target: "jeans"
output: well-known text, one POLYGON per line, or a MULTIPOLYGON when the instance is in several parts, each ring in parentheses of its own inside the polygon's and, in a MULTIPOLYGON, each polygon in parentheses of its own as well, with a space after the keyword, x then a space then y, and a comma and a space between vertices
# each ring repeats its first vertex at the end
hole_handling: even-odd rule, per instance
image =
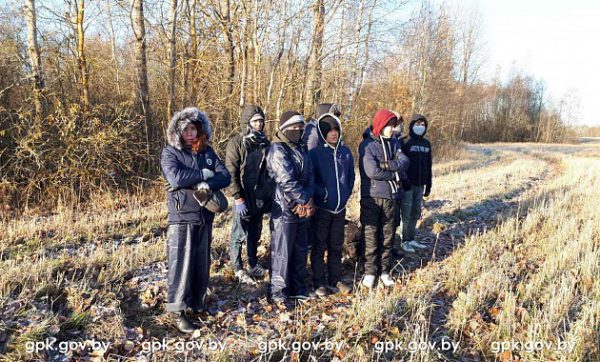
POLYGON ((243 269, 242 252, 241 250, 243 242, 246 241, 247 248, 248 264, 250 268, 256 266, 258 261, 257 256, 257 251, 262 229, 262 222, 263 214, 252 215, 248 218, 244 218, 240 217, 239 213, 233 210, 232 224, 230 246, 230 260, 235 271, 243 269))
POLYGON ((403 199, 401 201, 401 214, 402 236, 402 242, 413 241, 415 237, 416 225, 421 215, 423 199, 424 186, 413 186, 409 191, 405 191, 403 199))

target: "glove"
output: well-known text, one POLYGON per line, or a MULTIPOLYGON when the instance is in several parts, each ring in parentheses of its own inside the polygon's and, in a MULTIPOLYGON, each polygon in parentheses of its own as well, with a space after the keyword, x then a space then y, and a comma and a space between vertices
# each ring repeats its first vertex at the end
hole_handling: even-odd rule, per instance
POLYGON ((214 177, 215 173, 211 170, 206 168, 201 170, 202 174, 203 180, 207 180, 213 177, 214 177))
POLYGON ((194 197, 200 204, 202 207, 212 196, 212 192, 209 187, 204 181, 197 186, 195 193, 194 191, 194 197))
POLYGON ((407 191, 411 190, 412 186, 409 180, 405 179, 401 181, 402 185, 402 189, 405 191, 407 191))
POLYGON ((235 200, 235 209, 238 214, 243 217, 248 213, 248 209, 244 199, 242 198, 240 198, 235 200))
POLYGON ((425 190, 423 196, 424 198, 429 197, 431 190, 431 185, 426 185, 425 190))

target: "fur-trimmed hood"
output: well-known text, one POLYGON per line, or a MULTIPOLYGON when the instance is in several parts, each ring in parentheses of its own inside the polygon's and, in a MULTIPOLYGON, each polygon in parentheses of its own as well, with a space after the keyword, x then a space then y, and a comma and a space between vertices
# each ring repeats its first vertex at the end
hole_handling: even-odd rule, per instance
POLYGON ((184 142, 182 134, 182 130, 190 123, 194 123, 202 128, 206 132, 208 140, 212 139, 213 130, 209 120, 205 113, 204 113, 195 107, 188 107, 174 114, 171 120, 167 132, 167 138, 168 144, 177 149, 182 150, 184 142))

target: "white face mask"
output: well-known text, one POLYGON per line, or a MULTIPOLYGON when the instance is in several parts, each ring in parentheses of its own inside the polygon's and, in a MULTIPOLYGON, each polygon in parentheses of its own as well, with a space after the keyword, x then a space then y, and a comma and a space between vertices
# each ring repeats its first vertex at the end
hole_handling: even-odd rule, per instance
POLYGON ((414 125, 413 127, 413 131, 416 135, 421 136, 425 133, 426 127, 423 125, 414 125))

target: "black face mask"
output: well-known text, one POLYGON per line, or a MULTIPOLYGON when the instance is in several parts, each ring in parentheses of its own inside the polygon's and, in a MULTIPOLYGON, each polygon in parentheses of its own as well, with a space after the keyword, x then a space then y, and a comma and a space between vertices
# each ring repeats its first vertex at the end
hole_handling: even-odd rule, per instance
POLYGON ((301 140, 304 130, 302 129, 298 130, 286 129, 282 131, 282 132, 286 138, 290 141, 294 143, 299 143, 301 140))

